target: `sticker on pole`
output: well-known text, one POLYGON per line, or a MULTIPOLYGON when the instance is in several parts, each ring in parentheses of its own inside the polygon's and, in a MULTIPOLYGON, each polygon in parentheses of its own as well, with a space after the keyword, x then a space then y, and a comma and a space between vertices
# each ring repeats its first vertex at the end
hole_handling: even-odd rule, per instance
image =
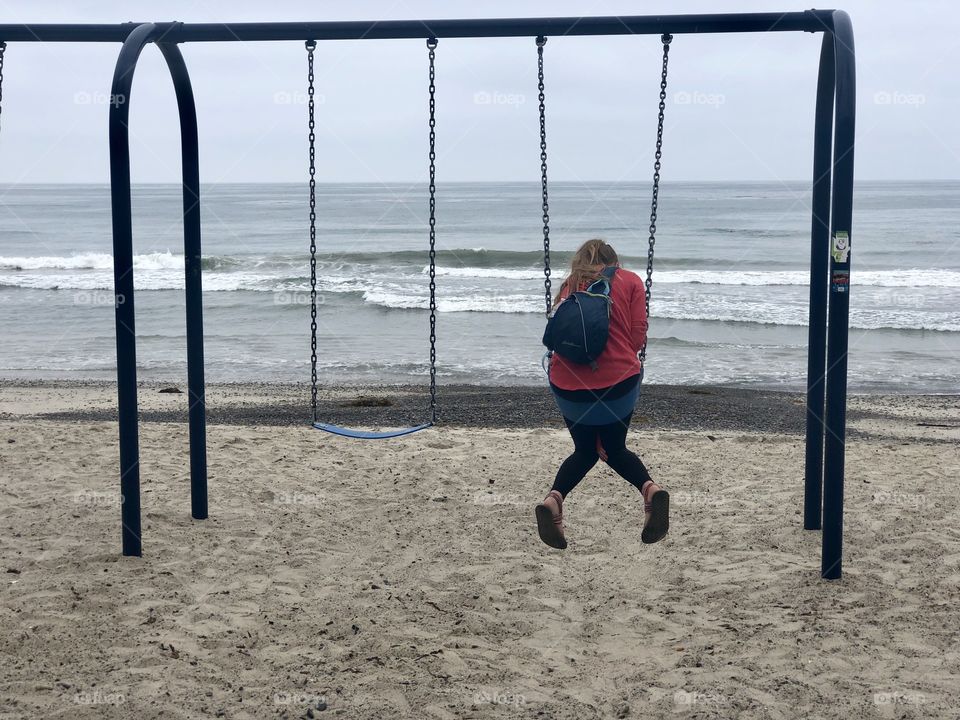
POLYGON ((849 286, 850 276, 848 271, 834 271, 831 276, 831 291, 834 293, 849 293, 849 286))
POLYGON ((850 246, 849 233, 846 231, 836 231, 833 235, 831 245, 831 255, 835 263, 847 263, 849 259, 850 246))

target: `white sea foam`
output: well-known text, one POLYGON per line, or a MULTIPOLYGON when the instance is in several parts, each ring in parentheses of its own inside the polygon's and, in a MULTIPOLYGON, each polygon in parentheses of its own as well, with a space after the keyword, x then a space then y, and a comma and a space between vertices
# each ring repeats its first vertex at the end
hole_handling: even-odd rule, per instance
MULTIPOLYGON (((805 271, 717 271, 697 270, 667 271, 655 272, 654 283, 675 284, 712 284, 716 285, 773 286, 785 285, 804 286, 809 285, 809 273, 805 271)), ((960 271, 936 269, 868 270, 859 271, 854 269, 851 276, 851 283, 855 286, 902 287, 931 287, 960 288, 960 271)))
MULTIPOLYGON (((685 320, 803 326, 807 321, 806 294, 807 272, 802 270, 745 271, 684 269, 659 271, 655 276, 653 316, 660 320, 685 320), (761 288, 781 285, 776 297, 761 288)), ((960 271, 941 269, 854 270, 851 327, 866 329, 889 328, 960 332, 960 316, 951 310, 944 296, 960 286, 960 271)), ((542 312, 542 299, 534 285, 543 279, 536 267, 439 267, 438 311, 442 313, 476 312, 517 314, 542 312)), ((371 265, 367 267, 334 263, 319 267, 317 292, 341 298, 355 292, 366 304, 386 308, 423 310, 429 307, 424 277, 412 269, 371 265)), ((0 286, 39 290, 112 291, 113 287, 112 256, 101 253, 85 253, 66 256, 0 257, 0 286)), ((291 255, 278 266, 260 256, 241 261, 234 258, 206 258, 214 266, 203 273, 205 292, 310 292, 306 267, 299 268, 291 255)), ((137 290, 182 290, 184 286, 183 256, 168 251, 136 255, 134 278, 137 290)))
MULTIPOLYGON (((113 272, 91 271, 84 273, 25 273, 21 272, 10 274, 0 273, 0 286, 42 290, 113 290, 113 272)), ((275 276, 245 272, 222 273, 211 272, 203 274, 203 291, 234 291, 241 290, 270 291, 275 283, 275 276)), ((183 290, 185 282, 183 266, 176 269, 145 271, 135 271, 134 278, 136 290, 183 290)))
MULTIPOLYGON (((111 254, 95 253, 81 253, 69 256, 0 257, 0 270, 37 270, 60 269, 83 270, 113 270, 113 258, 111 254)), ((169 269, 178 269, 182 271, 184 266, 184 257, 167 251, 137 255, 134 256, 134 269, 148 270, 169 269)))
MULTIPOLYGON (((683 284, 749 286, 795 286, 806 287, 809 283, 809 272, 805 270, 786 271, 782 270, 761 271, 753 270, 655 270, 654 281, 659 284, 683 284)), ((944 270, 906 269, 902 270, 854 270, 852 277, 853 285, 887 287, 931 287, 960 288, 960 271, 944 270)), ((471 267, 437 267, 436 275, 463 278, 509 279, 521 281, 543 279, 543 271, 538 269, 485 268, 471 267)), ((427 274, 427 267, 422 272, 427 274)))
MULTIPOLYGON (((690 302, 686 300, 660 298, 655 304, 654 321, 662 323, 671 320, 714 322, 728 322, 806 327, 808 317, 805 305, 783 305, 731 297, 713 297, 707 302, 690 302)), ((960 321, 953 316, 887 308, 855 308, 851 309, 851 327, 861 329, 909 329, 913 330, 960 331, 960 321)), ((438 298, 437 309, 440 313, 475 312, 508 313, 543 313, 541 297, 524 294, 490 295, 442 296, 438 298)), ((380 288, 364 292, 363 299, 366 303, 389 308, 425 310, 429 308, 429 300, 425 295, 400 292, 396 289, 380 288)))
MULTIPOLYGON (((0 281, 3 285, 41 288, 54 286, 46 281, 53 276, 46 271, 57 270, 79 271, 68 275, 57 275, 59 287, 74 287, 74 282, 95 271, 109 271, 112 275, 113 257, 105 253, 79 253, 67 256, 0 256, 0 281)), ((750 286, 808 286, 809 273, 804 269, 790 270, 685 269, 681 270, 659 269, 654 276, 655 283, 670 285, 680 284, 750 286)), ((851 279, 854 286, 960 288, 960 271, 943 269, 858 270, 854 268, 851 279)), ((205 258, 205 262, 223 262, 228 267, 207 269, 204 274, 205 280, 220 273, 237 274, 246 273, 243 283, 236 286, 245 288, 252 270, 260 270, 265 281, 272 277, 278 282, 283 274, 307 271, 307 262, 295 257, 284 257, 282 262, 268 257, 258 256, 241 261, 236 258, 205 258), (268 275, 268 267, 273 269, 274 275, 268 275)), ((534 281, 543 279, 542 268, 478 267, 468 266, 441 266, 436 269, 437 276, 462 279, 534 281)), ((168 271, 171 279, 183 272, 184 256, 168 251, 134 255, 134 268, 139 274, 168 271)), ((328 283, 352 283, 371 275, 394 273, 399 270, 376 265, 351 267, 342 262, 318 264, 328 283)), ((162 282, 153 278, 149 289, 163 289, 162 282)), ((222 289, 231 289, 233 285, 228 282, 221 285, 222 289)), ((83 288, 89 287, 89 280, 83 280, 83 288)), ((483 248, 475 248, 467 252, 481 252, 483 248)), ((428 273, 425 266, 421 274, 428 273)))
MULTIPOLYGON (((730 298, 707 303, 691 303, 682 301, 661 299, 656 303, 652 314, 654 322, 681 320, 712 322, 728 322, 790 326, 806 326, 808 320, 807 307, 798 305, 783 305, 730 298)), ((907 309, 879 308, 864 306, 853 306, 850 313, 850 327, 858 329, 890 329, 929 330, 955 332, 960 331, 960 318, 940 313, 936 314, 907 309)))
MULTIPOLYGON (((466 312, 521 313, 542 312, 542 299, 538 307, 533 296, 525 294, 502 295, 488 294, 487 295, 451 296, 440 296, 437 300, 437 311, 443 313, 466 312)), ((391 308, 414 309, 429 309, 429 299, 425 296, 399 292, 384 288, 366 290, 363 294, 363 299, 366 303, 391 308)))
MULTIPOLYGON (((529 269, 493 268, 466 267, 436 267, 437 276, 464 278, 527 280, 542 280, 544 276, 543 269, 529 269)), ((423 274, 428 274, 428 268, 424 267, 423 274)))

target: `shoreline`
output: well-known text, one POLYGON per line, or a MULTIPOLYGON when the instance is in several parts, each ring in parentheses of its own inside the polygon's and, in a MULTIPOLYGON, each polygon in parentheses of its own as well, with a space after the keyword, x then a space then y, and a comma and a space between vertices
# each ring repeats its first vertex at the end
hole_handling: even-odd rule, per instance
MULTIPOLYGON (((806 396, 805 381, 794 383, 766 383, 708 382, 656 383, 648 381, 643 384, 644 388, 660 387, 789 394, 806 396)), ((942 390, 907 387, 894 383, 875 383, 868 386, 847 383, 847 397, 960 397, 960 376, 957 376, 956 389, 942 390)), ((65 387, 87 388, 116 387, 115 372, 107 378, 97 377, 76 378, 72 377, 20 376, 0 377, 0 387, 65 387)), ((546 381, 532 381, 528 378, 520 382, 472 381, 445 379, 438 380, 438 392, 451 388, 470 388, 534 390, 547 387, 546 381)), ((423 383, 410 381, 374 382, 364 379, 325 383, 320 389, 360 391, 367 388, 395 389, 407 391, 426 390, 426 376, 423 383)), ((206 388, 267 387, 290 389, 309 387, 309 382, 305 380, 274 379, 264 380, 237 379, 233 380, 207 380, 206 388)), ((138 376, 138 387, 142 389, 177 387, 186 391, 186 372, 172 379, 138 376)))
MULTIPOLYGON (((83 378, 53 378, 5 377, 0 376, 0 389, 13 387, 112 388, 117 387, 115 379, 83 378)), ((773 385, 745 385, 730 383, 677 384, 644 382, 642 388, 672 388, 698 390, 736 391, 747 393, 771 393, 804 396, 805 392, 802 388, 791 386, 781 389, 773 385)), ((954 392, 901 390, 894 387, 867 390, 847 387, 848 397, 955 397, 960 399, 960 378, 958 378, 958 389, 954 392)), ((305 381, 271 380, 232 380, 228 381, 207 381, 206 388, 278 388, 288 390, 303 388, 309 393, 309 383, 305 381)), ((407 391, 426 390, 427 384, 402 382, 388 383, 359 382, 326 383, 319 388, 335 391, 361 390, 370 388, 395 389, 407 391)), ((545 383, 521 383, 437 382, 438 393, 450 388, 503 389, 535 390, 548 388, 545 383)), ((186 379, 140 379, 137 386, 142 389, 177 387, 185 391, 186 379)))
MULTIPOLYGON (((632 422, 633 431, 652 430, 739 432, 802 436, 806 433, 806 406, 804 393, 714 386, 644 385, 632 422)), ((527 429, 532 428, 564 429, 562 419, 546 386, 443 385, 438 387, 439 428, 527 429)), ((115 422, 117 417, 115 382, 85 380, 55 381, 24 381, 0 379, 0 419, 29 419, 71 422, 115 422)), ((208 425, 282 427, 310 427, 310 388, 306 383, 212 383, 206 387, 208 425)), ((318 414, 321 421, 357 427, 396 427, 422 423, 429 417, 429 398, 426 386, 402 385, 340 385, 322 387, 318 395, 318 414)), ((892 437, 889 427, 896 424, 896 434, 905 432, 904 421, 918 434, 936 441, 939 429, 952 438, 960 395, 944 394, 908 395, 852 394, 848 395, 847 421, 849 437, 892 437)), ((142 423, 187 423, 186 384, 146 381, 138 384, 139 414, 142 423)))

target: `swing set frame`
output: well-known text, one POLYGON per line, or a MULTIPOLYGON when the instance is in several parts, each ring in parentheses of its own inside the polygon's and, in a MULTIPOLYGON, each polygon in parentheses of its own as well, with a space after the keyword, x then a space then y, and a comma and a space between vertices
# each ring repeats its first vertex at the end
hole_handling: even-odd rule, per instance
POLYGON ((109 107, 109 134, 115 295, 124 301, 116 303, 116 327, 122 538, 123 555, 142 555, 129 129, 129 100, 135 68, 144 46, 155 43, 165 59, 175 87, 181 131, 191 490, 192 517, 204 520, 208 515, 205 396, 203 357, 199 151, 196 108, 188 71, 178 45, 191 42, 301 41, 560 36, 804 32, 823 34, 816 96, 811 213, 804 529, 822 529, 821 578, 841 578, 851 231, 853 194, 855 107, 855 59, 852 24, 847 13, 835 10, 811 10, 800 12, 598 17, 331 22, 54 24, 0 24, 0 44, 23 42, 121 42, 110 95, 128 100, 109 107))

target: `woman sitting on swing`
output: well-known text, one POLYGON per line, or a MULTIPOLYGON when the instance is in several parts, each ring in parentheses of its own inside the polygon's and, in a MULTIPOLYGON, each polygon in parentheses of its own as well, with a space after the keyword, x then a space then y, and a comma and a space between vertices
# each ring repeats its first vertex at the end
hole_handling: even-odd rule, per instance
POLYGON ((643 281, 634 272, 620 268, 616 251, 602 239, 592 239, 583 244, 574 255, 570 272, 554 300, 554 308, 573 292, 584 289, 599 278, 606 267, 617 267, 610 293, 611 302, 608 340, 594 367, 570 362, 554 352, 549 372, 551 390, 574 442, 574 452, 561 464, 551 490, 535 511, 540 538, 549 546, 560 549, 566 548, 562 516, 563 501, 601 457, 615 471, 640 491, 644 499, 645 521, 641 535, 642 543, 656 543, 667 534, 669 523, 669 497, 667 492, 653 481, 640 458, 626 447, 625 440, 639 392, 641 369, 638 353, 645 345, 648 325, 643 281))

